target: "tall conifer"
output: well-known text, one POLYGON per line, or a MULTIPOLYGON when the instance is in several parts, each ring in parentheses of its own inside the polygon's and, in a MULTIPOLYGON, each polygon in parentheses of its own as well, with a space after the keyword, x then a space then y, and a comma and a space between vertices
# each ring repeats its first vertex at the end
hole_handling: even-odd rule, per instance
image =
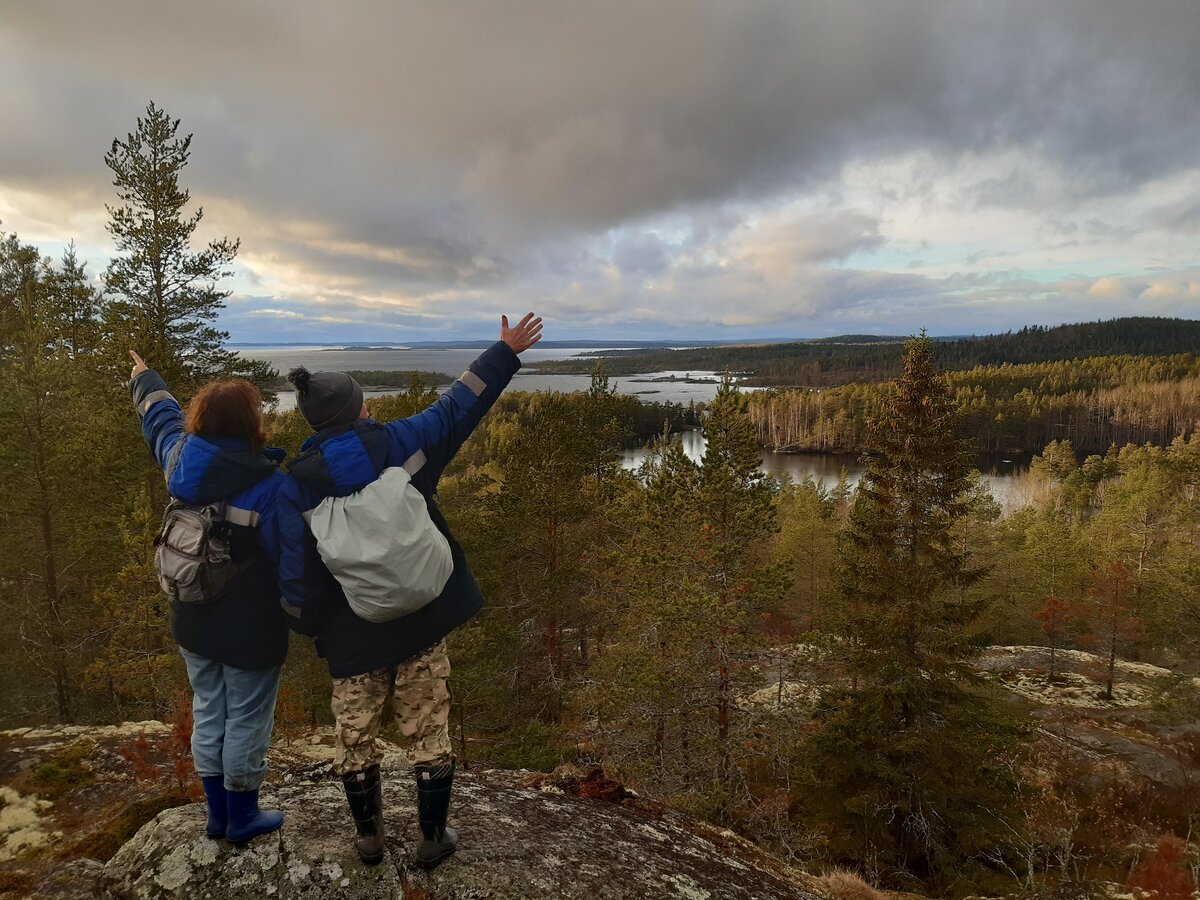
POLYGON ((109 296, 108 325, 113 340, 112 355, 125 365, 127 349, 136 348, 179 391, 184 392, 217 375, 239 375, 264 384, 273 374, 269 364, 241 359, 223 346, 229 335, 213 325, 229 292, 218 287, 238 252, 239 240, 214 239, 198 252, 190 248, 191 237, 204 216, 202 207, 185 216, 191 193, 179 184, 179 176, 189 160, 192 135, 178 136, 179 122, 151 102, 126 140, 115 139, 104 161, 113 174, 119 205, 107 207, 110 218, 108 229, 115 241, 117 253, 103 274, 109 296))
POLYGON ((907 345, 904 367, 884 417, 874 424, 874 448, 841 539, 836 581, 844 609, 845 684, 826 698, 813 739, 811 813, 827 826, 831 855, 875 866, 886 876, 906 872, 935 879, 953 876, 995 843, 996 813, 1004 809, 1011 791, 999 759, 1015 733, 973 686, 967 662, 972 650, 968 627, 979 609, 961 588, 981 576, 954 529, 968 512, 971 460, 967 447, 958 435, 950 390, 934 364, 934 343, 923 335, 907 345))

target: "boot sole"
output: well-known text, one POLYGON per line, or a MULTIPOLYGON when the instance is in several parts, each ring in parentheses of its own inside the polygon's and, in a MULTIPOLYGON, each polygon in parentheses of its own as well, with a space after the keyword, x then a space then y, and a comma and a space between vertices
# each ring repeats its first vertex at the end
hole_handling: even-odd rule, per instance
POLYGON ((362 863, 369 866, 374 866, 380 864, 383 860, 387 852, 382 852, 377 856, 365 856, 360 851, 359 856, 362 863))
POLYGON ((247 837, 235 839, 225 835, 225 839, 232 845, 239 848, 245 847, 256 838, 266 835, 278 833, 282 827, 282 822, 281 825, 268 831, 257 832, 247 837))
POLYGON ((457 846, 454 849, 448 850, 435 858, 429 860, 418 857, 415 860, 418 867, 425 870, 430 870, 436 867, 443 861, 456 852, 457 846))

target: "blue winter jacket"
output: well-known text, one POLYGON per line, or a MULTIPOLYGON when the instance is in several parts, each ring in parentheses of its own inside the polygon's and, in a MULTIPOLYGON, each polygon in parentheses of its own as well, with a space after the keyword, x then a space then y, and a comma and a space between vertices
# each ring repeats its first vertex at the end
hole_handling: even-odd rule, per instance
POLYGON ((257 453, 239 439, 209 439, 184 431, 184 414, 157 371, 147 370, 132 380, 130 387, 146 441, 165 474, 169 495, 188 503, 200 505, 226 500, 226 520, 230 523, 231 551, 236 560, 255 556, 259 562, 238 576, 220 597, 207 604, 170 602, 168 616, 172 635, 183 648, 226 665, 243 669, 268 669, 282 664, 287 654, 288 632, 286 617, 280 608, 277 569, 280 549, 276 497, 287 478, 278 468, 284 457, 283 451, 272 448, 257 453))
POLYGON ((437 402, 417 415, 385 424, 366 419, 329 428, 310 437, 288 467, 291 477, 279 495, 281 546, 280 576, 284 605, 297 632, 316 636, 335 679, 389 667, 428 649, 482 609, 483 597, 459 543, 454 538, 433 497, 442 472, 518 370, 521 361, 508 345, 499 341, 479 356, 437 402), (455 567, 441 595, 415 613, 387 622, 372 623, 358 617, 351 609, 340 586, 324 564, 304 516, 327 498, 347 496, 374 482, 386 468, 403 465, 427 503, 432 521, 447 538, 455 567))

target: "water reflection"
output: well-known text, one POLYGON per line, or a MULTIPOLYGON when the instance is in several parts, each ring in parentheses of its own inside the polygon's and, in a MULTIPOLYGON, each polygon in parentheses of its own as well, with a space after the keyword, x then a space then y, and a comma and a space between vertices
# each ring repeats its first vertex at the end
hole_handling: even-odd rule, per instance
MULTIPOLYGON (((856 454, 785 453, 763 450, 762 471, 777 477, 787 475, 799 483, 808 477, 830 489, 835 487, 843 471, 851 488, 856 486, 864 470, 856 454)), ((1011 509, 1024 504, 1027 500, 1023 476, 1028 469, 1029 457, 1016 457, 985 454, 978 457, 977 465, 991 493, 1005 509, 1011 509)), ((701 431, 688 431, 675 436, 690 459, 698 461, 702 458, 706 444, 701 431)), ((621 461, 624 468, 636 470, 646 458, 647 452, 644 445, 622 449, 621 461)))

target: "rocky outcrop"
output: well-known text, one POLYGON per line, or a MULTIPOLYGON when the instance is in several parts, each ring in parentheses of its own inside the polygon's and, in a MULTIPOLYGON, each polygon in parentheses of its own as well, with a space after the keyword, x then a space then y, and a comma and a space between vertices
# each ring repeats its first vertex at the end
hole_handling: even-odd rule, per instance
POLYGON ((364 867, 353 852, 351 827, 340 783, 324 778, 322 767, 306 777, 302 772, 263 796, 288 816, 282 833, 261 837, 242 849, 203 837, 203 806, 191 805, 165 811, 146 825, 105 865, 101 888, 115 898, 410 898, 414 900, 535 900, 539 898, 685 898, 697 900, 812 898, 803 875, 731 833, 704 825, 593 779, 552 780, 517 772, 462 774, 457 778, 451 819, 461 834, 461 851, 430 874, 417 871, 409 862, 417 832, 414 786, 404 770, 391 770, 384 779, 389 855, 380 867, 364 867))

